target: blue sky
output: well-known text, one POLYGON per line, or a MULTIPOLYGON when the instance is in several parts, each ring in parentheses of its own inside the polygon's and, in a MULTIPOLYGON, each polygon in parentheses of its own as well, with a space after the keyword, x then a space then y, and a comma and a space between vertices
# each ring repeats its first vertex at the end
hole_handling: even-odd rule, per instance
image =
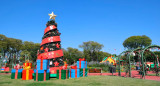
POLYGON ((152 44, 160 45, 160 0, 0 0, 0 34, 3 34, 9 37, 20 39, 24 41, 31 41, 36 43, 40 43, 43 35, 45 27, 46 28, 45 24, 49 19, 48 13, 54 12, 57 16, 56 21, 58 24, 58 28, 61 33, 61 43, 63 48, 71 47, 80 49, 78 46, 84 42, 89 41, 95 41, 100 43, 104 45, 103 50, 110 53, 114 53, 118 54, 124 50, 122 43, 127 38, 131 36, 138 35, 145 35, 149 36, 152 40, 152 44))

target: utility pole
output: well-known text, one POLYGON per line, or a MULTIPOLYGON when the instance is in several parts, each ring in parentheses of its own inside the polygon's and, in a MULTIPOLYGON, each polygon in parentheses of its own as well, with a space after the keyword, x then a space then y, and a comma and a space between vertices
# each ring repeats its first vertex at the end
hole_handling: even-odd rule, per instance
POLYGON ((118 56, 118 60, 119 66, 119 76, 121 76, 121 72, 120 61, 120 56, 118 56))

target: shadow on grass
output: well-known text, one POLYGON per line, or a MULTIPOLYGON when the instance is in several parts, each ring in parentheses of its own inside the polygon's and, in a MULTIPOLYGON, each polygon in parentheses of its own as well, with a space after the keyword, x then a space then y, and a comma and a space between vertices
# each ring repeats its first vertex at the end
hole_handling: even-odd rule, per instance
POLYGON ((1 84, 7 84, 5 83, 10 84, 13 82, 9 81, 5 81, 7 82, 1 82, 0 81, 0 86, 3 86, 1 84))
POLYGON ((68 86, 63 84, 62 82, 62 84, 52 83, 47 82, 49 83, 45 83, 41 82, 43 83, 36 82, 28 84, 25 86, 68 86))
POLYGON ((97 83, 99 82, 95 82, 91 83, 88 83, 89 86, 100 86, 105 85, 107 84, 97 83))

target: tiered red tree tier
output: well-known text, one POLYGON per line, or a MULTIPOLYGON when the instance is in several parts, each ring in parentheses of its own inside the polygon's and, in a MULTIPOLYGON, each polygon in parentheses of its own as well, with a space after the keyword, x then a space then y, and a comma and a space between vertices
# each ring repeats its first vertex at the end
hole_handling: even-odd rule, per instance
MULTIPOLYGON (((52 20, 48 22, 51 22, 51 25, 47 25, 46 29, 44 31, 44 37, 43 35, 42 40, 40 50, 38 54, 37 60, 38 59, 49 59, 50 63, 49 61, 50 69, 56 68, 57 70, 57 67, 62 66, 64 65, 63 58, 63 51, 62 51, 60 42, 61 42, 60 38, 60 34, 57 29, 56 24, 54 20, 52 20)), ((51 70, 52 71, 51 73, 55 71, 51 70)))

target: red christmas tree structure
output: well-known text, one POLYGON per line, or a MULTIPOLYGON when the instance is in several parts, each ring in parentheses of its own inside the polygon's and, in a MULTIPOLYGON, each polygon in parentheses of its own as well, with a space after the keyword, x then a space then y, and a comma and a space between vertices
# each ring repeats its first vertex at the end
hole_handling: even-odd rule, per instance
POLYGON ((63 66, 64 65, 63 58, 63 52, 61 48, 61 43, 60 45, 61 41, 60 38, 60 34, 57 28, 57 23, 55 21, 56 14, 55 16, 53 12, 50 14, 49 15, 51 20, 47 22, 46 26, 47 26, 45 30, 44 31, 44 35, 43 35, 41 44, 40 49, 38 52, 38 56, 37 59, 47 59, 49 60, 50 72, 50 77, 56 77, 56 70, 60 68, 59 67, 63 66))

